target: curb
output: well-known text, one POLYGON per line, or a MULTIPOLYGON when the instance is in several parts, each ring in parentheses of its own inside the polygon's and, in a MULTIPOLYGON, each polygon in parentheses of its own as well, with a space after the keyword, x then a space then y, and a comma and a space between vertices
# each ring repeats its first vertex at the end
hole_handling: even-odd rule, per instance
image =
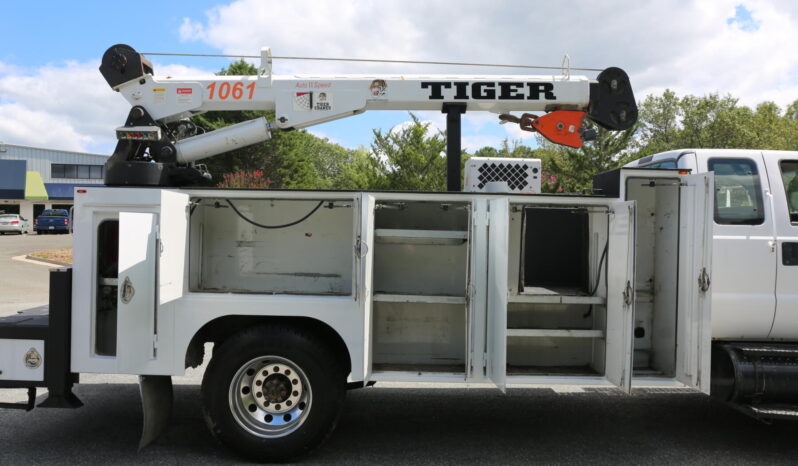
POLYGON ((38 262, 43 262, 49 264, 60 266, 71 266, 72 264, 54 260, 42 258, 40 257, 29 255, 24 255, 25 259, 38 262))

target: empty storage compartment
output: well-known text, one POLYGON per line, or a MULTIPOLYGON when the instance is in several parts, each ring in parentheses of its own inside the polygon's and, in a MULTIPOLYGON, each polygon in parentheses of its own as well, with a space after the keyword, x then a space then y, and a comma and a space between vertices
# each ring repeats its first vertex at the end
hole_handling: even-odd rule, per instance
POLYGON ((191 215, 191 257, 190 274, 192 291, 282 294, 333 295, 351 295, 353 288, 356 218, 353 199, 225 199, 206 198, 197 200, 191 215))
POLYGON ((527 294, 587 294, 589 290, 588 256, 589 248, 589 213, 584 209, 545 208, 537 207, 525 207, 523 211, 522 260, 519 290, 527 294))
POLYGON ((603 376, 605 372, 607 315, 606 310, 606 258, 602 253, 607 246, 609 210, 604 206, 585 207, 575 206, 543 206, 519 204, 511 207, 508 282, 507 331, 507 375, 521 378, 528 376, 603 376))
POLYGON ((635 266, 636 274, 635 315, 634 375, 639 376, 675 377, 676 367, 678 275, 679 253, 680 183, 678 178, 667 179, 629 178, 626 182, 626 199, 637 201, 636 238, 636 257, 635 266))
POLYGON ((404 202, 379 202, 375 208, 375 224, 373 282, 373 327, 372 362, 374 372, 389 371, 453 373, 465 373, 467 319, 466 294, 468 261, 469 219, 470 203, 420 202, 404 202))
POLYGON ((463 304, 424 303, 418 302, 375 302, 373 309, 373 371, 443 372, 454 373, 465 373, 466 317, 463 304))
POLYGON ((603 375, 605 360, 605 309, 604 305, 525 303, 509 303, 507 319, 508 324, 507 375, 570 375, 593 376, 603 375))

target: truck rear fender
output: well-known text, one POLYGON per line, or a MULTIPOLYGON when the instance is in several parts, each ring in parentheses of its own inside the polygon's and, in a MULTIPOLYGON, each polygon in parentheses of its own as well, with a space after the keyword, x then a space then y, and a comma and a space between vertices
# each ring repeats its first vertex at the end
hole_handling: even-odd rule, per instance
POLYGON ((186 368, 199 366, 204 358, 204 343, 213 342, 216 346, 243 330, 255 326, 272 325, 289 326, 298 328, 312 333, 325 342, 334 353, 348 375, 351 371, 351 356, 350 352, 341 336, 329 325, 317 319, 306 317, 282 316, 258 316, 228 315, 211 320, 202 326, 193 336, 186 351, 185 364, 186 368))

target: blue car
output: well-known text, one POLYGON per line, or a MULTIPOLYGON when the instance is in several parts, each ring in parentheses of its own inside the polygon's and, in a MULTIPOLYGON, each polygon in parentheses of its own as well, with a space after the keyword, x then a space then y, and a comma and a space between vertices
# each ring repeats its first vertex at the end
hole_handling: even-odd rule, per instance
POLYGON ((56 233, 69 233, 70 229, 70 224, 69 211, 64 209, 48 209, 43 211, 41 215, 35 219, 34 228, 37 234, 56 233))

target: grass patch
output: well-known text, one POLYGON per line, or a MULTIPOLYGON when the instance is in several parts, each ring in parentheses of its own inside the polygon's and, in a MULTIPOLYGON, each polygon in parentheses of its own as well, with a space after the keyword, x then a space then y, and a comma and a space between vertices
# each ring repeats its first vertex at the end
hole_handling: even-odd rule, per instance
POLYGON ((39 251, 33 252, 29 254, 30 256, 55 261, 62 263, 72 265, 72 248, 67 248, 65 249, 56 249, 39 251))

